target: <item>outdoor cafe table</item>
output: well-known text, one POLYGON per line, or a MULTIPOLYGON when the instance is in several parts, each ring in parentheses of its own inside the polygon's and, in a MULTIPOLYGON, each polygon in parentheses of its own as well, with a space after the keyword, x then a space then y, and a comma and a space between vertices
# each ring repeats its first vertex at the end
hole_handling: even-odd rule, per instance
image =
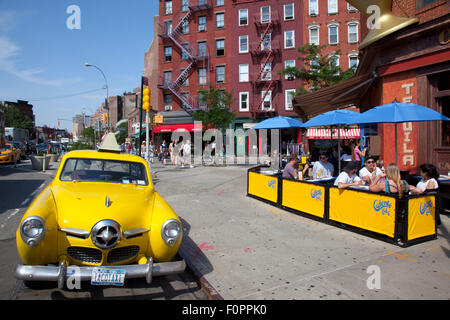
POLYGON ((268 168, 260 167, 248 169, 247 195, 285 210, 325 223, 370 236, 402 246, 406 246, 425 241, 436 239, 437 233, 436 215, 438 208, 437 195, 433 193, 411 196, 400 199, 397 195, 371 192, 364 186, 345 189, 341 189, 329 184, 332 179, 326 184, 321 181, 303 181, 284 179, 279 170, 272 174, 268 168))

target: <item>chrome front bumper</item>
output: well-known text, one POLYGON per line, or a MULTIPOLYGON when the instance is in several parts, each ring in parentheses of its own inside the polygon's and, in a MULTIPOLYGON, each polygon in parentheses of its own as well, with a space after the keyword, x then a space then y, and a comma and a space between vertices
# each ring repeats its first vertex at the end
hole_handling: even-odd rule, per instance
POLYGON ((146 264, 140 264, 112 266, 68 266, 63 262, 58 266, 40 266, 18 265, 15 272, 15 277, 20 280, 35 281, 58 281, 58 288, 63 288, 64 284, 69 277, 76 274, 79 277, 80 281, 90 281, 92 276, 92 272, 95 267, 102 267, 110 269, 118 269, 126 271, 125 279, 140 278, 145 278, 147 283, 150 284, 153 276, 159 276, 175 274, 183 272, 186 268, 186 264, 184 260, 172 262, 158 263, 153 263, 152 258, 149 258, 146 264))

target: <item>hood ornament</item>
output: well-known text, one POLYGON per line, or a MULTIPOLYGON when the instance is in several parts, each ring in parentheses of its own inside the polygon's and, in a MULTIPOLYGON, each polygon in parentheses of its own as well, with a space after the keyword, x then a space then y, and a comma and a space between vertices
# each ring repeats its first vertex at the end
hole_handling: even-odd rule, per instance
POLYGON ((108 196, 106 196, 105 205, 106 207, 110 207, 112 203, 112 202, 108 196))

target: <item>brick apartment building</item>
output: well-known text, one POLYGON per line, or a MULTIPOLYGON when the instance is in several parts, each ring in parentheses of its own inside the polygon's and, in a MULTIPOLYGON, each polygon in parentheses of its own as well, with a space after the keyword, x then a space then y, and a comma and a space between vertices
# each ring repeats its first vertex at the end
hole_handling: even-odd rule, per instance
MULTIPOLYGON (((295 98, 294 108, 305 120, 320 113, 352 105, 359 106, 362 112, 377 106, 391 103, 395 100, 401 102, 418 104, 430 108, 450 117, 450 41, 449 37, 450 15, 449 1, 441 0, 351 1, 363 14, 369 5, 380 5, 383 9, 381 13, 381 28, 370 31, 359 49, 360 62, 355 77, 331 87, 323 89, 295 98)), ((379 124, 372 126, 370 134, 363 134, 363 140, 369 141, 370 153, 377 156, 387 164, 395 161, 395 141, 397 141, 398 157, 398 164, 401 170, 414 174, 418 172, 418 167, 424 163, 433 163, 441 174, 450 173, 450 123, 434 121, 431 122, 410 122, 397 125, 398 132, 396 137, 394 124, 379 124)))

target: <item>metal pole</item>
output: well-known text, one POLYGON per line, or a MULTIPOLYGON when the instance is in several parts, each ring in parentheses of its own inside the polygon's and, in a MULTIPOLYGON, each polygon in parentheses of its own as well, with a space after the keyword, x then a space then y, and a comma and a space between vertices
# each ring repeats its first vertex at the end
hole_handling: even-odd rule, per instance
POLYGON ((146 149, 145 158, 148 163, 149 160, 149 112, 146 112, 146 149))
POLYGON ((397 164, 397 123, 395 123, 395 164, 397 164))
POLYGON ((139 142, 138 151, 138 155, 141 156, 141 141, 142 123, 142 111, 143 93, 143 77, 141 77, 141 85, 140 102, 140 110, 139 127, 139 142))

